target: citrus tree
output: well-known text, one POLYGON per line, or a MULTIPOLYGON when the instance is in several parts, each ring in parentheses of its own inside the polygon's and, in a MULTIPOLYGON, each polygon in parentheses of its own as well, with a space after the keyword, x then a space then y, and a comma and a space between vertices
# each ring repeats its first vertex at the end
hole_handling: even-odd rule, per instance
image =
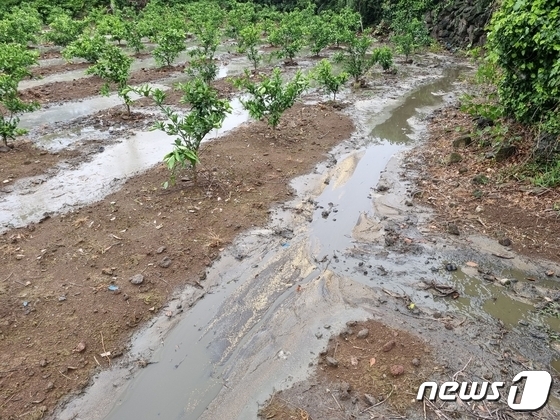
POLYGON ((334 74, 330 61, 323 58, 312 72, 312 76, 326 92, 333 95, 333 100, 336 101, 336 95, 340 90, 340 89, 347 81, 349 77, 349 73, 342 72, 337 75, 334 74))
POLYGON ((119 48, 114 45, 109 45, 102 52, 97 62, 86 70, 86 74, 93 74, 102 78, 105 82, 101 90, 102 94, 108 96, 110 92, 110 83, 116 84, 117 89, 117 93, 123 100, 130 115, 130 106, 132 102, 130 95, 131 90, 128 87, 128 82, 130 75, 130 70, 133 59, 128 56, 119 48))
POLYGON ((186 45, 185 41, 186 35, 184 30, 171 27, 155 35, 158 46, 152 52, 156 62, 160 66, 171 66, 174 60, 178 57, 181 52, 186 50, 186 45))
POLYGON ((66 13, 62 12, 53 16, 50 24, 49 25, 49 31, 43 36, 46 40, 60 46, 66 46, 78 38, 87 25, 87 22, 83 20, 74 19, 66 13))
POLYGON ((237 36, 238 52, 246 54, 248 59, 253 65, 254 70, 256 71, 263 57, 258 48, 261 41, 262 30, 261 25, 250 25, 243 28, 239 31, 237 36))
POLYGON ((348 47, 345 53, 337 54, 335 57, 335 61, 343 63, 345 69, 349 75, 353 77, 356 84, 364 74, 376 64, 376 58, 367 54, 369 49, 373 43, 372 39, 366 36, 356 36, 349 41, 348 47))
POLYGON ((238 79, 234 82, 237 87, 244 88, 253 98, 241 101, 243 107, 248 110, 251 117, 258 120, 265 119, 269 125, 276 129, 283 113, 288 109, 294 105, 296 101, 307 88, 309 84, 308 79, 298 70, 293 79, 285 83, 282 79, 279 68, 275 68, 271 76, 265 76, 260 83, 252 81, 248 72, 246 72, 245 77, 238 79))
POLYGON ((305 44, 306 34, 306 16, 302 11, 296 10, 285 14, 278 26, 272 29, 268 39, 271 44, 280 47, 280 50, 275 54, 280 58, 286 59, 286 64, 292 65, 295 64, 295 57, 305 44))
MULTIPOLYGON (((204 81, 198 78, 177 86, 184 93, 181 102, 190 105, 191 109, 187 115, 181 115, 169 107, 164 105, 166 95, 162 90, 145 87, 139 90, 146 96, 151 96, 167 120, 158 122, 154 125, 153 130, 158 129, 175 138, 172 151, 165 155, 164 161, 171 173, 171 183, 175 182, 177 170, 187 167, 192 168, 196 183, 196 166, 199 162, 199 150, 202 140, 211 130, 220 128, 227 114, 231 112, 231 105, 227 100, 218 98, 218 92, 204 81)), ((163 187, 167 188, 170 183, 166 182, 163 187)))
POLYGON ((85 60, 90 63, 96 63, 104 51, 110 47, 110 44, 105 37, 94 31, 88 30, 83 33, 79 38, 69 44, 62 52, 63 57, 68 60, 77 57, 85 60))
POLYGON ((332 42, 338 38, 334 34, 336 29, 325 17, 324 13, 323 15, 316 15, 311 18, 311 22, 309 24, 308 43, 311 51, 315 56, 319 56, 321 51, 325 48, 332 42))
POLYGON ((26 46, 16 43, 0 44, 0 136, 5 146, 8 147, 8 140, 13 140, 19 135, 23 134, 27 131, 18 127, 20 120, 19 116, 23 113, 32 111, 38 108, 39 105, 35 102, 30 103, 22 101, 18 95, 18 85, 22 78, 30 74, 29 67, 37 62, 38 53, 27 50, 26 46))
POLYGON ((42 27, 41 17, 37 10, 30 6, 23 6, 19 7, 13 7, 0 22, 0 43, 18 43, 26 46, 29 42, 33 43, 37 42, 37 37, 42 27))

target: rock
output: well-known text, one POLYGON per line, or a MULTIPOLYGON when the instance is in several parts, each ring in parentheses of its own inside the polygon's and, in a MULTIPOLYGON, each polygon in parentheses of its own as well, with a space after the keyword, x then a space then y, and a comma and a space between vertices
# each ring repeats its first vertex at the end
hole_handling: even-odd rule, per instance
POLYGON ((510 284, 511 284, 511 280, 507 278, 501 278, 503 279, 498 279, 498 281, 502 286, 506 286, 510 284))
POLYGON ((495 155, 495 159, 497 162, 501 162, 506 160, 515 155, 517 151, 517 147, 513 145, 509 144, 504 144, 496 151, 495 155))
POLYGON ((393 349, 396 345, 396 341, 394 340, 390 340, 390 341, 383 345, 382 350, 384 352, 388 352, 393 349))
POLYGON ((158 265, 163 268, 167 268, 171 265, 172 261, 168 256, 165 256, 159 263, 158 265))
POLYGON ((166 247, 164 246, 160 246, 156 251, 157 254, 159 254, 163 253, 166 249, 166 247))
POLYGON ((377 402, 376 398, 369 394, 364 394, 364 399, 366 403, 370 406, 372 406, 376 404, 377 402))
POLYGON ((384 192, 389 190, 389 186, 386 182, 382 181, 380 181, 377 186, 376 189, 377 192, 384 192))
POLYGON ((73 352, 77 352, 79 353, 83 352, 86 348, 86 344, 83 342, 79 342, 73 350, 73 352))
POLYGON ((462 156, 458 153, 454 152, 450 154, 447 161, 448 161, 448 164, 454 164, 462 161, 462 156))
POLYGON ((42 359, 39 363, 40 367, 46 367, 48 363, 46 359, 42 359))
POLYGON ((338 362, 335 358, 328 356, 327 356, 325 360, 326 360, 327 365, 331 367, 338 367, 338 362))
POLYGON ((143 283, 144 279, 144 276, 141 274, 137 274, 130 278, 130 282, 135 285, 139 285, 143 283))
POLYGON ((393 365, 392 367, 391 365, 390 371, 391 375, 396 377, 401 375, 404 374, 404 367, 401 365, 393 365))
POLYGON ((324 219, 328 218, 328 217, 330 213, 328 210, 323 210, 321 214, 323 218, 326 218, 324 219))
POLYGON ((549 133, 543 132, 537 138, 536 143, 535 141, 536 146, 533 150, 533 157, 537 163, 547 163, 555 160, 558 154, 560 154, 560 136, 554 135, 549 133))
POLYGON ((413 358, 411 362, 413 366, 418 367, 420 366, 420 360, 416 358, 413 358))
POLYGON ((350 385, 346 382, 343 382, 340 386, 339 392, 339 396, 341 400, 347 400, 350 398, 350 394, 352 389, 350 385))
POLYGON ((508 247, 512 245, 512 241, 508 238, 502 238, 498 240, 498 243, 503 246, 508 247))
POLYGON ((112 276, 114 271, 113 272, 113 268, 103 268, 102 270, 102 274, 112 276))
MULTIPOLYGON (((357 325, 357 321, 349 321, 345 324, 349 327, 353 327, 357 325)), ((360 266, 364 264, 362 263, 358 264, 360 265, 360 266)))
POLYGON ((457 267, 456 265, 452 263, 447 263, 449 264, 445 264, 445 270, 448 271, 457 271, 457 267))
POLYGON ((474 176, 472 180, 472 181, 474 184, 483 185, 488 183, 489 182, 489 178, 482 174, 477 174, 479 175, 474 176))
POLYGON ((470 135, 464 135, 455 139, 452 143, 453 147, 456 148, 463 148, 468 146, 472 143, 472 139, 470 135))
POLYGON ((342 337, 346 337, 353 334, 353 330, 351 328, 347 327, 347 328, 340 332, 340 336, 342 337))
POLYGON ((369 335, 369 330, 365 328, 358 332, 357 337, 359 339, 364 339, 368 337, 369 335))
POLYGON ((460 233, 459 229, 457 225, 453 223, 449 223, 447 226, 447 232, 454 235, 460 235, 460 233))
POLYGON ((54 389, 54 383, 52 382, 48 382, 46 388, 47 391, 49 391, 53 389, 54 389))

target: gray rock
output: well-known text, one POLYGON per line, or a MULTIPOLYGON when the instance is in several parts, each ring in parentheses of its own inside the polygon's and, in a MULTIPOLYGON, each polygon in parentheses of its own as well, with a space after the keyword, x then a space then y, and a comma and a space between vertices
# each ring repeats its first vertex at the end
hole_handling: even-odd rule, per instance
POLYGON ((163 268, 167 268, 171 265, 172 261, 168 256, 166 256, 159 262, 159 266, 163 268))
POLYGON ((413 366, 418 367, 420 366, 420 360, 416 358, 413 358, 411 362, 413 366))
POLYGON ((500 239, 499 239, 498 243, 503 246, 508 247, 512 245, 512 243, 510 239, 508 238, 502 238, 500 239))
POLYGON ((462 156, 458 153, 454 152, 450 154, 448 158, 448 163, 451 164, 457 163, 462 161, 462 156))
POLYGON ((358 332, 357 337, 359 339, 364 339, 368 337, 369 335, 369 331, 366 327, 358 332))
POLYGON ((472 139, 470 135, 463 135, 453 140, 452 144, 454 148, 463 148, 468 146, 472 143, 472 139))
POLYGON ((164 246, 160 246, 156 251, 157 254, 159 254, 163 253, 166 249, 166 247, 164 246))
POLYGON ((377 402, 376 398, 369 394, 364 394, 364 399, 366 403, 370 406, 372 406, 376 404, 377 402))
POLYGON ((453 223, 449 223, 447 227, 448 234, 449 233, 455 235, 459 235, 460 233, 459 229, 457 225, 453 223))
POLYGON ((144 276, 141 274, 137 274, 130 278, 130 282, 135 285, 139 285, 143 283, 144 279, 144 276))
POLYGON ((338 367, 338 362, 335 358, 328 356, 327 356, 325 360, 326 360, 327 365, 333 367, 338 367))
POLYGON ((501 162, 506 160, 515 155, 517 151, 517 149, 514 145, 508 144, 504 144, 496 151, 495 155, 495 159, 497 162, 501 162))

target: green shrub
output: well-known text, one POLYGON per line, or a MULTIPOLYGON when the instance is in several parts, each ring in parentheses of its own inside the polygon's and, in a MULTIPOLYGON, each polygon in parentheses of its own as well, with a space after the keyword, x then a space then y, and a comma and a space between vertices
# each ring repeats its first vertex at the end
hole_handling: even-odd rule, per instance
POLYGON ((322 59, 313 71, 313 79, 317 81, 322 88, 330 94, 333 94, 333 100, 336 101, 336 95, 339 91, 342 86, 346 83, 349 77, 349 74, 345 72, 342 72, 337 75, 336 76, 333 72, 331 63, 326 59, 322 59))
POLYGON ((44 36, 46 40, 52 42, 56 45, 62 46, 66 46, 78 38, 87 25, 87 22, 73 19, 72 17, 65 13, 55 15, 50 24, 50 29, 44 36))

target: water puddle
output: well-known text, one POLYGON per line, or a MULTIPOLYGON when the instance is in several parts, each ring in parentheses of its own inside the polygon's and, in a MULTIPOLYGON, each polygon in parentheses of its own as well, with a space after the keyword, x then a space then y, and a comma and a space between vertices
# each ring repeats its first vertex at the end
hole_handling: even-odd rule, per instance
MULTIPOLYGON (((126 178, 148 169, 161 161, 166 150, 171 150, 172 138, 158 131, 136 133, 118 144, 107 146, 102 153, 97 154, 92 160, 81 165, 76 169, 61 170, 57 175, 38 185, 18 191, 18 183, 14 184, 14 192, 0 197, 0 223, 3 232, 9 228, 24 226, 41 219, 45 213, 66 212, 76 207, 100 200, 122 185, 126 178)), ((221 129, 211 132, 204 141, 217 137, 247 121, 249 117, 237 98, 232 101, 233 112, 227 116, 221 129)), ((44 139, 56 148, 62 143, 81 140, 79 136, 73 137, 44 139)), ((92 133, 87 130, 81 134, 86 136, 92 133)), ((72 112, 72 108, 67 107, 68 112, 72 112)), ((28 119, 25 124, 31 124, 28 119)))

